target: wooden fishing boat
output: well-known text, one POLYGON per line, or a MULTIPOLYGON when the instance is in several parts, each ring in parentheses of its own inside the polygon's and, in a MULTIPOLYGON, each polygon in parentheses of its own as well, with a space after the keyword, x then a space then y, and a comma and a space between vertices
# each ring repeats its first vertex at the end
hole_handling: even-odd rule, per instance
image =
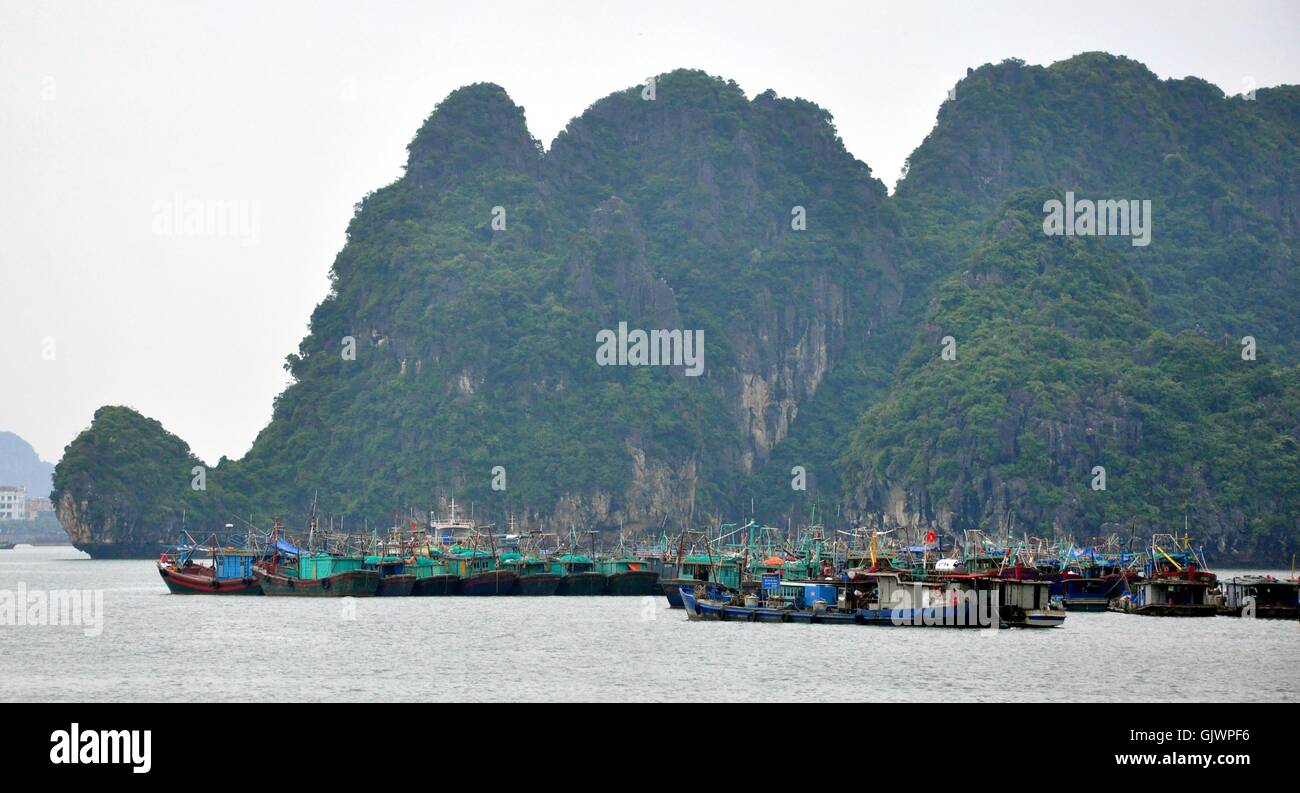
POLYGON ((1110 602, 1109 609, 1116 612, 1149 616, 1202 617, 1214 616, 1218 613, 1217 592, 1217 575, 1204 569, 1204 560, 1200 552, 1192 548, 1186 537, 1180 538, 1165 534, 1158 534, 1153 537, 1143 579, 1131 584, 1128 592, 1110 602))
POLYGON ((596 570, 606 576, 604 594, 612 596, 648 596, 660 593, 659 580, 659 573, 651 569, 641 560, 630 556, 620 556, 613 558, 601 560, 597 563, 596 570))
POLYGON ((500 565, 505 569, 513 570, 517 576, 512 594, 523 596, 549 596, 555 594, 561 582, 561 576, 551 571, 549 563, 541 557, 530 555, 526 556, 518 552, 510 552, 501 555, 500 565))
POLYGON ((252 564, 256 554, 251 551, 226 551, 219 554, 216 566, 199 564, 191 560, 180 561, 165 553, 159 560, 157 566, 161 577, 172 594, 261 595, 263 590, 253 574, 252 564))
POLYGON ((1051 597, 1051 582, 1046 580, 1020 580, 1005 578, 992 578, 988 584, 997 594, 998 613, 1001 622, 1009 627, 1036 628, 1047 628, 1058 627, 1064 624, 1066 617, 1064 608, 1052 608, 1051 597))
POLYGON ((362 558, 335 556, 321 552, 300 554, 295 562, 280 564, 278 559, 255 564, 253 569, 254 577, 261 585, 263 593, 269 596, 330 597, 368 597, 376 595, 382 577, 377 570, 364 569, 362 558))
POLYGON ((437 574, 430 574, 422 577, 417 574, 415 583, 413 584, 412 595, 417 596, 449 596, 457 594, 460 584, 459 576, 447 573, 437 574))
POLYGON ((210 557, 207 564, 201 564, 194 558, 198 547, 186 531, 182 535, 189 541, 173 554, 163 553, 157 563, 158 572, 171 593, 176 594, 258 595, 263 592, 252 572, 257 553, 250 549, 229 547, 219 548, 215 532, 209 540, 210 557))
POLYGON ((508 570, 491 570, 480 573, 473 574, 460 578, 456 594, 467 596, 479 596, 508 595, 513 593, 517 578, 516 574, 508 570))
POLYGON ((734 594, 741 590, 741 573, 739 564, 733 559, 714 556, 710 554, 693 554, 684 557, 678 564, 678 577, 660 581, 661 589, 671 608, 683 608, 684 604, 679 591, 682 585, 694 586, 697 592, 712 588, 717 593, 734 594))
POLYGON ((1239 576, 1219 582, 1224 602, 1218 609, 1218 613, 1229 616, 1269 619, 1300 619, 1300 581, 1278 579, 1271 576, 1239 576))
POLYGON ((896 571, 871 572, 854 569, 837 581, 780 582, 778 590, 747 594, 742 600, 734 596, 718 597, 702 591, 700 585, 684 583, 678 586, 688 618, 695 620, 782 622, 834 625, 865 625, 906 627, 995 628, 1021 627, 1026 628, 1058 627, 1065 622, 1065 612, 1049 608, 1050 583, 1045 581, 1018 581, 987 576, 966 574, 944 581, 914 581, 896 571))
POLYGON ((416 554, 408 559, 407 568, 415 577, 411 594, 415 596, 450 596, 456 594, 460 584, 460 576, 451 571, 447 560, 439 549, 430 549, 425 553, 416 554))
POLYGON ((464 548, 457 546, 447 551, 448 568, 459 577, 456 594, 466 596, 479 596, 508 595, 512 593, 517 579, 515 571, 498 568, 495 555, 489 551, 475 548, 464 548))
POLYGON ((604 593, 607 581, 605 574, 597 571, 593 560, 585 554, 566 553, 559 556, 552 564, 552 571, 561 577, 555 594, 563 596, 598 596, 604 593))
POLYGON ((1209 585, 1202 582, 1177 579, 1142 580, 1133 587, 1133 591, 1111 601, 1108 607, 1113 612, 1151 616, 1188 617, 1214 617, 1218 610, 1216 605, 1207 599, 1209 585))
POLYGON ((412 594, 416 578, 413 572, 407 572, 405 561, 402 557, 389 555, 372 555, 364 558, 363 569, 374 570, 380 574, 380 580, 375 595, 382 597, 407 596, 412 594))

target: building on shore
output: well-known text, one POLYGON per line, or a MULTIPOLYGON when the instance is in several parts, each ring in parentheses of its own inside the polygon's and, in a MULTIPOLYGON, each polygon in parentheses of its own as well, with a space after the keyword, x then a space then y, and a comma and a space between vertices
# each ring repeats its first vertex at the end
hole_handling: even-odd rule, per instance
POLYGON ((28 516, 28 492, 26 486, 20 486, 0 485, 0 521, 7 520, 26 520, 28 516))
POLYGON ((54 512, 52 501, 48 498, 34 497, 27 500, 27 515, 28 519, 35 519, 44 514, 49 514, 54 512))

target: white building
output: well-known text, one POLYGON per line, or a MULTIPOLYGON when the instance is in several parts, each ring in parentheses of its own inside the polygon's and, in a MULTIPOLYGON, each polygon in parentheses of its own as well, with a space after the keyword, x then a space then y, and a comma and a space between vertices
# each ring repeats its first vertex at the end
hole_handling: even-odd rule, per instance
POLYGON ((0 520, 27 520, 27 488, 23 486, 12 486, 0 485, 0 520))

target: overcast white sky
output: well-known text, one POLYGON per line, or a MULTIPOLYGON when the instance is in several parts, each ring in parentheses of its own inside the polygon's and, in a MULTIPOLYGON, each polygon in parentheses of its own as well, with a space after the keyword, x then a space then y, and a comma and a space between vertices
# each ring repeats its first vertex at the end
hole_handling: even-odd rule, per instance
POLYGON ((848 148, 892 188, 904 160, 929 131, 946 90, 970 67, 1015 56, 1042 65, 1093 49, 1137 58, 1162 77, 1200 76, 1235 94, 1252 87, 1300 82, 1300 2, 1102 2, 949 3, 681 2, 232 2, 154 3, 4 2, 0 13, 0 430, 16 431, 53 462, 102 404, 127 404, 160 421, 208 461, 242 456, 269 417, 273 398, 287 383, 281 364, 305 333, 309 313, 327 292, 327 273, 356 200, 400 175, 407 142, 434 105, 458 85, 484 80, 500 83, 525 110, 532 133, 546 143, 594 100, 675 67, 695 67, 736 80, 750 96, 767 89, 808 98, 832 112, 848 148), (171 236, 155 233, 159 204, 179 196, 186 200, 233 200, 258 213, 256 241, 232 236, 171 236))

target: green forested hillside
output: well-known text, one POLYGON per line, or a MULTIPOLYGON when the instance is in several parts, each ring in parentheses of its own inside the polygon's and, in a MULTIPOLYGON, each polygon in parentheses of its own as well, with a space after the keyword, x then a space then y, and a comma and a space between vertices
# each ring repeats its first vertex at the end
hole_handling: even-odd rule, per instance
POLYGON ((1226 555, 1283 559, 1300 537, 1296 317, 1300 90, 1287 86, 1236 99, 1197 79, 1162 81, 1134 61, 1093 52, 1044 68, 1011 61, 974 70, 958 84, 893 197, 841 144, 827 110, 765 91, 748 100, 736 84, 690 70, 659 76, 652 101, 637 86, 596 101, 545 150, 529 135, 523 113, 497 85, 468 85, 445 98, 412 139, 405 176, 363 198, 331 272, 333 287, 288 367, 295 381, 277 400, 273 418, 245 457, 213 465, 201 494, 188 489, 192 460, 156 423, 140 425, 138 446, 100 443, 123 416, 106 410, 68 449, 56 478, 56 496, 87 507, 62 515, 71 532, 103 538, 164 534, 182 509, 208 523, 233 513, 300 521, 313 497, 327 514, 377 523, 452 495, 491 521, 514 511, 527 521, 559 528, 678 525, 713 514, 799 521, 810 513, 958 530, 980 526, 1089 535, 1108 523, 1138 532, 1189 520, 1226 555), (1147 200, 1152 204, 1152 242, 1043 235, 1043 203, 1071 191, 1081 197, 1147 200), (619 326, 703 331, 705 368, 597 366, 596 333, 619 326), (1257 339, 1257 360, 1241 361, 1241 336, 1257 339), (1106 467, 1107 490, 1090 489, 1093 466, 1106 467), (791 489, 792 467, 808 471, 808 490, 791 489), (943 337, 956 339, 957 360, 939 358, 943 337), (505 490, 492 488, 494 468, 505 469, 505 490))
POLYGON ((1186 331, 1174 336, 1154 326, 1148 285, 1128 266, 1119 241, 1043 236, 1041 207, 1051 191, 1018 193, 990 226, 963 270, 940 283, 922 329, 901 365, 888 396, 863 413, 843 463, 848 481, 857 483, 856 500, 905 521, 907 515, 939 515, 961 525, 972 515, 1001 515, 1018 530, 1039 531, 1044 527, 1085 535, 1108 523, 1147 533, 1188 518, 1221 546, 1253 558, 1269 558, 1279 538, 1291 535, 1300 509, 1300 449, 1295 434, 1300 408, 1300 369, 1280 367, 1269 354, 1245 361, 1239 345, 1220 343, 1186 331), (945 360, 942 338, 951 336, 955 355, 945 360), (1104 490, 1097 487, 1097 466, 1105 470, 1104 490))

